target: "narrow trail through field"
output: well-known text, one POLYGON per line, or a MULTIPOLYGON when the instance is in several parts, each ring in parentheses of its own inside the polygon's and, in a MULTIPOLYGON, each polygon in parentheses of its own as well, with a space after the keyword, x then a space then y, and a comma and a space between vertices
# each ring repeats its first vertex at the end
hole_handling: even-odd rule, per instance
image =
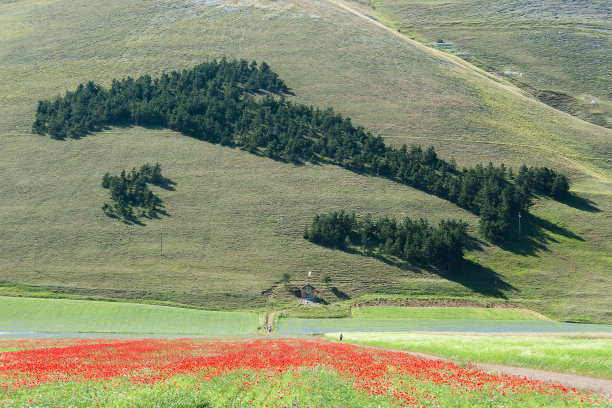
POLYGON ((271 312, 268 316, 267 322, 267 326, 272 328, 273 330, 273 325, 274 319, 277 314, 281 312, 282 311, 273 311, 275 312, 271 312))
MULTIPOLYGON (((495 372, 532 379, 549 382, 555 382, 567 387, 592 391, 609 395, 612 395, 612 380, 595 378, 578 375, 553 372, 529 368, 499 365, 479 363, 468 363, 468 365, 489 372, 495 372)), ((412 355, 429 359, 448 362, 458 365, 466 365, 465 362, 448 359, 437 356, 424 353, 396 350, 399 352, 406 352, 412 355)))
POLYGON ((277 314, 284 312, 291 309, 295 308, 296 306, 293 307, 281 310, 277 310, 272 312, 268 314, 267 322, 267 326, 272 328, 273 332, 275 330, 274 325, 274 320, 277 314))
POLYGON ((589 390, 605 394, 612 395, 612 380, 600 379, 576 375, 552 372, 528 368, 506 366, 486 364, 471 364, 474 366, 488 372, 500 372, 512 375, 530 378, 539 380, 556 382, 568 387, 589 390))

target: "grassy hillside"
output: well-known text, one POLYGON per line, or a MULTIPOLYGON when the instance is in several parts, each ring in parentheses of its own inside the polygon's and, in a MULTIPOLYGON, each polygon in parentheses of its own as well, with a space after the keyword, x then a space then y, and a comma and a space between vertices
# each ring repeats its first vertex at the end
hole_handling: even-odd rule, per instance
POLYGON ((145 334, 207 335, 252 334, 257 333, 258 323, 257 315, 248 313, 202 311, 160 306, 58 299, 35 299, 0 297, 0 332, 7 331, 58 333, 112 333, 145 334))
POLYGON ((603 1, 576 2, 560 0, 537 2, 528 0, 492 1, 473 0, 467 1, 408 0, 372 0, 368 3, 375 8, 380 18, 408 35, 430 44, 441 39, 454 46, 445 48, 448 52, 473 54, 468 60, 483 68, 510 79, 550 105, 602 126, 612 127, 612 100, 609 90, 612 83, 611 58, 612 40, 609 25, 612 9, 609 2, 603 1))
POLYGON ((0 279, 7 287, 19 283, 22 293, 45 287, 62 294, 179 302, 211 308, 256 307, 293 300, 291 291, 303 282, 307 269, 314 272, 313 282, 327 302, 374 292, 383 296, 506 297, 561 319, 610 321, 611 222, 611 131, 558 112, 522 94, 520 90, 436 52, 401 38, 331 3, 286 1, 211 2, 109 1, 102 6, 83 1, 0 2, 0 191, 0 279), (533 209, 538 219, 524 219, 522 240, 502 249, 482 242, 471 251, 465 270, 442 275, 404 265, 391 265, 376 259, 318 247, 302 239, 303 227, 317 214, 343 208, 364 214, 421 217, 434 221, 449 217, 466 219, 475 231, 476 217, 445 201, 390 181, 358 175, 332 166, 295 166, 190 139, 171 131, 136 128, 116 128, 78 140, 55 141, 29 133, 38 99, 49 99, 90 79, 108 86, 112 78, 186 68, 206 59, 223 56, 265 60, 291 86, 297 101, 322 107, 331 106, 396 145, 415 142, 434 145, 443 157, 454 156, 460 166, 491 160, 512 165, 545 165, 570 174, 581 199, 566 204, 543 200, 533 209), (147 163, 161 162, 165 176, 176 183, 174 191, 158 190, 168 215, 140 226, 129 226, 109 219, 100 211, 108 193, 99 185, 105 172, 115 173, 147 163), (329 274, 335 291, 326 288, 319 280, 329 274), (286 271, 293 279, 288 287, 279 282, 286 271), (163 257, 160 253, 160 226, 163 230, 163 257))

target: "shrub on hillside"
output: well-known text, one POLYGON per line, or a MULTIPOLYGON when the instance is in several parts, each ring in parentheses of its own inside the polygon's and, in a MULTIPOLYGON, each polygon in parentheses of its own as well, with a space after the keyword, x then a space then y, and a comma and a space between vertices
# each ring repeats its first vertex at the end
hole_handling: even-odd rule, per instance
POLYGON ((161 167, 158 163, 152 166, 148 164, 143 165, 139 170, 133 169, 128 173, 124 171, 118 176, 111 176, 108 172, 103 176, 102 183, 102 187, 109 190, 109 194, 113 204, 106 203, 101 207, 106 215, 122 219, 126 221, 133 221, 139 218, 144 217, 150 218, 157 217, 160 210, 161 199, 150 190, 147 184, 161 185, 165 180, 161 173, 161 167))

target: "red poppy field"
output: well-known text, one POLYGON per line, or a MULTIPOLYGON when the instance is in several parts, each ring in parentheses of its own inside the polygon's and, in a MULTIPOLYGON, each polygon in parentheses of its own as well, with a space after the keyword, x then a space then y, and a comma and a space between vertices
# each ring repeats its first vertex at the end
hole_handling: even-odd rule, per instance
POLYGON ((236 406, 277 407, 444 407, 607 406, 612 404, 612 397, 571 389, 558 385, 509 376, 489 374, 473 368, 420 358, 405 353, 381 350, 322 340, 281 339, 205 340, 190 339, 172 340, 148 339, 126 340, 90 339, 83 340, 44 340, 7 341, 0 343, 0 405, 16 407, 231 407, 236 406))

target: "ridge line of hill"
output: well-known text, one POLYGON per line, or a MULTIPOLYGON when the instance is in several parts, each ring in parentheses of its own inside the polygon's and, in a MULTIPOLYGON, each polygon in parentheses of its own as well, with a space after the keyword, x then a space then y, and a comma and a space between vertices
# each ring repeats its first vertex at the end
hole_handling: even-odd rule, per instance
MULTIPOLYGON (((379 21, 376 17, 358 10, 350 6, 341 0, 322 0, 328 3, 336 6, 358 17, 387 31, 397 38, 401 39, 409 44, 430 55, 434 56, 459 68, 467 71, 493 83, 497 87, 529 100, 536 102, 556 112, 591 125, 598 126, 577 117, 545 104, 508 82, 462 59, 423 44, 410 38, 379 21)), ((612 183, 612 181, 599 169, 576 160, 566 153, 557 153, 557 155, 567 161, 586 174, 604 183, 612 183)), ((549 149, 543 146, 533 146, 533 147, 553 152, 555 152, 555 149, 549 149)), ((484 142, 487 143, 496 143, 494 142, 484 142)))
POLYGON ((467 70, 493 82, 498 86, 511 92, 531 100, 535 100, 519 88, 504 80, 461 59, 436 49, 427 46, 417 41, 410 38, 381 22, 374 16, 366 14, 348 5, 344 2, 340 0, 322 0, 335 5, 370 23, 382 28, 395 36, 416 47, 420 50, 444 60, 456 66, 467 70))

